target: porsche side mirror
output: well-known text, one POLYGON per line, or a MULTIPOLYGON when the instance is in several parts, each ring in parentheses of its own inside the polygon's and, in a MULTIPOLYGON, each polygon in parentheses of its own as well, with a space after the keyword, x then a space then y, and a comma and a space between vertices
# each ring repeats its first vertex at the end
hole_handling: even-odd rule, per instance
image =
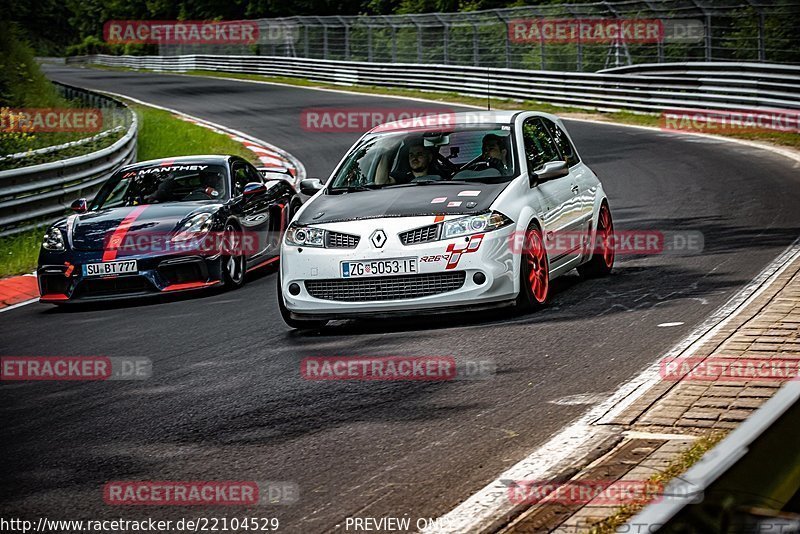
POLYGON ((542 168, 535 172, 530 172, 530 186, 532 187, 539 183, 541 183, 568 175, 569 171, 566 161, 550 161, 552 162, 545 163, 542 168))
POLYGON ((257 182, 252 182, 245 185, 242 195, 246 198, 251 198, 255 196, 266 192, 267 188, 265 184, 257 182))
POLYGON ((81 198, 76 200, 71 204, 70 209, 77 213, 84 213, 88 211, 88 204, 86 198, 81 198))
POLYGON ((302 180, 300 184, 300 192, 305 195, 312 196, 325 187, 319 179, 310 178, 302 180))

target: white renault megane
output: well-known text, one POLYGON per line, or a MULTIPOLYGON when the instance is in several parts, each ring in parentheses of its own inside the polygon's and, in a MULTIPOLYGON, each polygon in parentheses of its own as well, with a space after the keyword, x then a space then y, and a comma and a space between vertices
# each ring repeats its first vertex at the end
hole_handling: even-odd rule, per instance
POLYGON ((576 267, 586 278, 610 273, 614 260, 612 219, 607 197, 597 176, 583 163, 560 119, 549 114, 533 112, 469 112, 425 117, 424 121, 399 121, 374 128, 355 143, 325 184, 318 180, 303 180, 300 190, 313 197, 295 214, 282 243, 278 290, 279 306, 285 322, 295 328, 318 328, 331 319, 373 317, 388 313, 414 314, 511 305, 527 308, 542 306, 548 299, 552 279, 576 267))

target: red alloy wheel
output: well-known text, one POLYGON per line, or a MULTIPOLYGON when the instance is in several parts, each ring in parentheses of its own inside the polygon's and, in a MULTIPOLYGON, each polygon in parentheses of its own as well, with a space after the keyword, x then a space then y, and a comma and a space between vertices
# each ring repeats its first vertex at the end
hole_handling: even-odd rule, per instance
POLYGON ((528 282, 534 299, 539 303, 544 303, 548 296, 549 284, 549 270, 545 250, 542 239, 541 232, 535 228, 530 228, 527 233, 524 259, 527 263, 528 282))
POLYGON ((598 233, 601 237, 602 241, 602 256, 606 267, 610 269, 613 265, 615 256, 615 252, 613 242, 613 225, 608 207, 605 204, 601 207, 598 219, 598 233))

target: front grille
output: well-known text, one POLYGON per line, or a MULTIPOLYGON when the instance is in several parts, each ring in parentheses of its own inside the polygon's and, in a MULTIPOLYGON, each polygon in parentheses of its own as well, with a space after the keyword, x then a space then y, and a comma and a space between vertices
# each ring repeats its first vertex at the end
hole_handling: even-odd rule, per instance
POLYGON ((325 246, 328 248, 354 248, 359 244, 360 237, 358 236, 332 231, 326 231, 325 236, 325 246))
POLYGON ((87 297, 126 294, 133 294, 153 290, 153 288, 145 278, 140 276, 120 276, 116 278, 85 279, 79 286, 81 293, 87 297))
POLYGON ((439 294, 459 289, 464 285, 466 274, 463 270, 450 272, 357 279, 336 279, 316 281, 305 281, 305 287, 309 294, 315 298, 326 300, 350 302, 383 301, 416 298, 439 294))
POLYGON ((405 245, 409 245, 428 242, 437 240, 439 237, 440 225, 436 224, 404 232, 399 234, 401 242, 405 245))

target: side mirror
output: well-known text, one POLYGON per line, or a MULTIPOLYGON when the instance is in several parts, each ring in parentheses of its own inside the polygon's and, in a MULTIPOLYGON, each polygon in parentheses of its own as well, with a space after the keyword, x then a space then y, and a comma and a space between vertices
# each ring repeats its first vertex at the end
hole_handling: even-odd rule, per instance
POLYGON ((547 163, 538 171, 530 173, 530 186, 532 187, 538 183, 541 183, 568 175, 569 171, 566 161, 552 161, 547 163))
POLYGON ((88 204, 86 198, 81 198, 76 200, 71 204, 70 209, 77 213, 84 213, 88 211, 88 204))
POLYGON ((300 184, 300 192, 305 195, 312 196, 316 194, 319 191, 325 187, 320 180, 311 178, 302 180, 300 184))
POLYGON ((266 192, 267 188, 265 184, 258 182, 252 182, 245 185, 242 193, 245 198, 249 198, 266 192))

